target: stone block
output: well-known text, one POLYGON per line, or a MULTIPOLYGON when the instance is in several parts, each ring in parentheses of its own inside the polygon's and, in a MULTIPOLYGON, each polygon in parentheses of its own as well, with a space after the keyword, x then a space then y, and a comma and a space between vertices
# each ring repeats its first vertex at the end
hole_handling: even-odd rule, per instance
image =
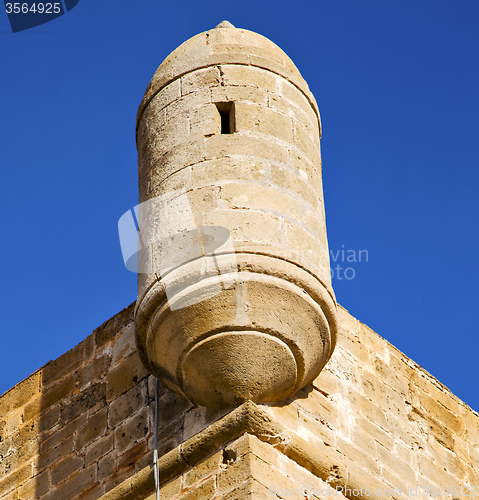
MULTIPOLYGON (((181 476, 161 486, 160 493, 160 498, 163 500, 171 500, 177 497, 180 492, 182 488, 183 477, 181 476)), ((154 495, 149 496, 146 500, 156 500, 156 493, 152 494, 154 495)))
POLYGON ((145 445, 147 444, 147 449, 144 454, 136 457, 134 464, 135 469, 135 473, 141 471, 146 467, 150 467, 153 462, 153 436, 148 440, 148 444, 145 440, 145 445))
POLYGON ((19 485, 28 480, 33 476, 32 464, 30 463, 8 474, 7 476, 0 480, 0 494, 5 494, 17 488, 19 485))
POLYGON ((267 57, 261 55, 251 54, 249 58, 251 65, 259 67, 265 69, 274 73, 282 76, 288 80, 294 81, 296 85, 308 87, 307 86, 302 78, 298 73, 297 69, 292 65, 288 64, 283 61, 273 60, 267 57))
POLYGON ((90 416, 82 428, 76 434, 75 446, 76 450, 81 450, 90 443, 104 434, 107 430, 107 408, 105 407, 94 414, 90 416))
POLYGON ((19 500, 18 494, 18 490, 14 490, 1 497, 0 496, 1 500, 19 500))
POLYGON ((362 363, 368 368, 372 368, 371 359, 366 345, 358 339, 355 335, 343 330, 341 335, 338 336, 338 345, 341 346, 357 360, 362 363))
POLYGON ((116 463, 116 469, 119 471, 125 468, 129 468, 135 465, 139 458, 145 455, 147 451, 147 444, 146 440, 143 440, 131 448, 130 448, 117 458, 116 463))
POLYGON ((148 373, 141 362, 138 354, 136 352, 123 360, 109 371, 106 378, 106 398, 109 403, 114 399, 123 394, 145 377, 147 377, 148 373))
POLYGON ((235 103, 235 130, 238 132, 250 131, 249 132, 270 136, 290 144, 293 144, 293 127, 291 118, 265 107, 254 104, 244 103, 235 103))
POLYGON ((211 499, 216 496, 216 477, 211 477, 189 491, 184 493, 181 497, 181 500, 207 500, 211 499))
POLYGON ((114 428, 119 424, 142 408, 146 406, 147 402, 147 380, 145 379, 111 402, 108 409, 108 422, 109 428, 114 428))
MULTIPOLYGON (((336 429, 330 426, 326 419, 322 417, 315 417, 305 412, 300 408, 298 411, 299 415, 298 422, 298 434, 305 439, 312 440, 319 440, 328 446, 333 446, 336 438, 336 429)), ((342 433, 342 428, 340 432, 342 433)))
POLYGON ((361 463, 358 463, 355 456, 351 458, 346 458, 346 465, 348 473, 346 482, 336 490, 342 493, 347 499, 362 498, 366 499, 371 498, 385 497, 387 498, 392 496, 390 491, 388 494, 382 494, 387 490, 391 490, 388 484, 379 479, 379 473, 365 469, 361 463), (380 494, 376 494, 376 492, 380 492, 380 494))
POLYGON ((162 428, 158 433, 158 455, 161 456, 167 453, 178 446, 184 442, 183 435, 184 420, 184 416, 182 415, 176 419, 171 422, 162 428))
POLYGON ((87 419, 87 413, 85 413, 76 418, 65 425, 58 428, 53 432, 47 438, 42 441, 40 449, 41 453, 43 453, 48 450, 57 445, 72 435, 86 423, 87 419))
POLYGON ((381 481, 385 482, 390 489, 390 497, 391 497, 397 500, 401 500, 408 497, 408 492, 411 492, 416 486, 416 484, 411 484, 403 480, 399 473, 395 473, 395 471, 391 471, 387 468, 383 467, 381 473, 381 481))
POLYGON ((319 127, 317 119, 309 112, 307 112, 293 104, 289 101, 284 99, 284 97, 280 91, 279 95, 270 94, 269 97, 268 105, 272 110, 278 111, 292 118, 295 122, 300 123, 311 137, 316 136, 319 140, 319 127))
POLYGON ((34 398, 38 398, 41 394, 42 371, 38 370, 2 395, 0 397, 0 414, 4 419, 9 413, 21 408, 34 398))
POLYGON ((63 440, 56 445, 49 449, 41 452, 36 462, 35 466, 36 472, 41 472, 52 465, 73 452, 74 444, 74 440, 73 436, 69 436, 69 437, 63 440))
POLYGON ((201 431, 223 416, 228 411, 202 407, 194 407, 188 402, 189 408, 184 414, 184 423, 183 440, 185 441, 201 431))
POLYGON ((275 141, 265 138, 247 136, 238 134, 215 135, 207 139, 204 144, 206 159, 211 159, 235 156, 239 155, 251 158, 249 159, 257 158, 261 160, 265 158, 281 163, 286 164, 288 158, 286 149, 279 145, 275 141))
POLYGON ((468 462, 470 462, 467 456, 459 454, 457 448, 455 453, 445 448, 433 438, 428 440, 430 454, 434 457, 434 461, 437 466, 451 475, 456 478, 458 484, 462 482, 466 477, 468 473, 468 462))
MULTIPOLYGON (((136 136, 138 145, 144 145, 148 140, 150 130, 162 130, 165 126, 168 120, 167 113, 165 108, 161 108, 153 105, 148 107, 147 111, 143 115, 138 125, 136 136)), ((144 163, 139 163, 139 173, 140 175, 144 174, 144 163)))
POLYGON ((437 441, 448 449, 454 452, 454 435, 450 430, 431 418, 424 412, 417 408, 413 407, 411 412, 409 413, 409 417, 412 422, 416 422, 423 436, 433 436, 437 441))
POLYGON ((59 461, 51 470, 51 481, 53 486, 54 486, 64 481, 74 473, 82 469, 83 467, 84 461, 82 457, 76 454, 72 454, 59 461))
POLYGON ((309 98, 311 96, 306 97, 306 95, 294 85, 282 79, 281 82, 281 87, 279 93, 288 101, 293 105, 298 108, 307 113, 310 122, 318 124, 318 130, 319 128, 319 118, 309 98))
POLYGON ((112 431, 111 433, 97 439, 92 443, 85 450, 85 466, 87 466, 94 462, 98 461, 102 457, 109 453, 113 449, 114 443, 114 434, 112 431))
POLYGON ((298 411, 296 406, 288 402, 283 405, 265 405, 261 407, 272 416, 283 424, 286 428, 290 429, 295 432, 299 431, 298 430, 299 420, 298 411))
MULTIPOLYGON (((138 144, 138 149, 143 161, 150 165, 157 163, 161 158, 165 154, 175 147, 182 144, 189 139, 190 132, 189 127, 188 112, 186 111, 176 115, 162 126, 158 123, 152 122, 149 128, 147 137, 145 141, 138 144)), ((148 107, 147 113, 150 111, 148 107)))
POLYGON ((387 467, 390 471, 394 473, 405 483, 411 486, 416 486, 417 482, 417 472, 399 456, 395 453, 380 446, 378 448, 380 462, 382 467, 387 467))
POLYGON ((16 430, 20 428, 23 423, 24 419, 22 408, 21 410, 16 411, 9 414, 6 419, 3 432, 5 437, 12 435, 16 430))
POLYGON ((297 122, 294 122, 293 137, 294 135, 294 143, 297 149, 310 161, 317 166, 321 165, 321 159, 320 155, 319 142, 315 143, 311 137, 305 131, 302 127, 297 125, 297 122))
MULTIPOLYGON (((295 394, 295 406, 310 416, 316 423, 319 433, 323 433, 322 428, 325 427, 336 432, 341 431, 344 426, 344 421, 345 416, 339 407, 337 402, 333 402, 324 396, 316 390, 312 391, 308 390, 310 386, 295 394)), ((330 439, 329 443, 333 442, 330 439)))
POLYGON ((461 418, 447 409, 426 393, 419 391, 419 396, 422 409, 426 411, 431 418, 441 423, 446 428, 460 435, 464 432, 464 424, 461 418))
POLYGON ((43 393, 40 399, 40 407, 36 408, 32 405, 27 406, 25 410, 25 419, 29 420, 34 417, 36 411, 42 411, 65 399, 68 399, 74 392, 78 378, 76 374, 72 373, 67 375, 66 377, 60 380, 54 385, 50 386, 50 388, 43 393))
MULTIPOLYGON (((224 185, 230 181, 262 182, 264 182, 267 175, 267 168, 264 162, 257 160, 239 159, 226 157, 220 159, 210 160, 195 164, 191 167, 190 172, 191 177, 186 178, 182 185, 185 186, 189 184, 197 186, 206 185, 211 183, 218 184, 220 183, 224 185)), ((183 169, 180 173, 184 172, 187 169, 183 169)))
POLYGON ((381 381, 379 377, 365 369, 361 369, 360 372, 362 389, 366 397, 370 399, 387 412, 392 412, 396 415, 405 416, 408 411, 404 398, 394 391, 387 385, 381 381))
POLYGON ((216 67, 209 67, 190 72, 181 77, 181 93, 183 96, 192 92, 196 92, 201 89, 215 87, 219 85, 221 79, 219 69, 216 67))
POLYGON ((222 186, 221 191, 221 199, 224 203, 224 206, 231 209, 247 209, 258 210, 297 221, 302 219, 301 206, 299 202, 289 194, 277 189, 271 187, 243 184, 228 183, 222 186))
POLYGON ((96 357, 89 363, 81 369, 79 387, 83 388, 93 383, 97 382, 106 375, 111 363, 111 357, 109 352, 106 352, 101 355, 96 357))
POLYGON ((17 491, 20 499, 33 498, 39 498, 50 490, 51 486, 50 481, 50 470, 47 469, 42 473, 35 476, 18 486, 17 491))
POLYGON ((113 366, 114 366, 123 359, 127 357, 133 353, 136 349, 135 338, 135 329, 133 324, 129 324, 128 326, 123 329, 118 337, 112 346, 111 357, 111 362, 113 366))
MULTIPOLYGON (((313 236, 316 240, 320 242, 322 248, 327 249, 328 247, 325 225, 325 221, 322 210, 319 209, 318 212, 313 212, 308 204, 301 203, 302 213, 301 223, 305 230, 313 236)), ((340 276, 343 280, 346 273, 350 278, 351 271, 346 271, 347 266, 344 266, 344 270, 340 276)), ((329 268, 329 255, 325 252, 324 262, 327 262, 329 268)))
POLYGON ((336 443, 337 450, 345 456, 347 460, 352 460, 356 465, 369 472, 377 476, 380 474, 380 466, 378 462, 376 454, 373 456, 362 450, 357 446, 352 444, 338 436, 336 443))
POLYGON ((401 442, 407 449, 412 449, 412 444, 417 441, 416 429, 411 427, 409 423, 402 418, 398 418, 388 413, 387 418, 388 424, 386 428, 396 441, 401 442))
POLYGON ((41 370, 43 391, 49 390, 47 386, 61 379, 66 375, 74 372, 77 368, 81 366, 83 362, 84 350, 85 344, 82 342, 65 353, 58 358, 47 363, 41 370))
POLYGON ((163 427, 170 422, 175 419, 180 415, 186 412, 192 406, 190 402, 168 390, 160 396, 159 403, 162 410, 159 416, 159 428, 163 427))
POLYGON ((360 415, 355 416, 356 424, 357 428, 361 429, 369 435, 374 439, 387 450, 392 450, 395 442, 393 437, 372 421, 360 415))
POLYGON ((405 357, 402 353, 391 346, 389 350, 389 357, 387 363, 390 369, 411 381, 416 371, 411 360, 405 357))
POLYGON ((114 475, 115 471, 115 462, 116 452, 112 451, 103 457, 99 460, 97 465, 98 469, 98 480, 100 483, 103 482, 114 475))
POLYGON ((323 282, 329 285, 331 283, 331 279, 328 255, 327 254, 327 249, 321 246, 321 242, 315 239, 314 235, 305 228, 297 226, 285 220, 284 231, 286 238, 286 247, 292 249, 301 249, 301 253, 297 255, 300 263, 309 269, 313 273, 323 282))
POLYGON ((148 163, 148 172, 143 179, 140 176, 140 203, 150 197, 162 194, 161 183, 167 178, 174 174, 179 170, 204 160, 205 156, 203 145, 204 137, 196 136, 192 136, 183 144, 175 146, 169 151, 157 162, 153 164, 148 163))
POLYGON ((272 497, 272 495, 276 495, 270 489, 263 485, 253 478, 250 478, 239 486, 231 491, 219 497, 219 500, 253 500, 272 497))
POLYGON ((303 152, 294 148, 289 151, 288 164, 288 168, 290 168, 303 178, 307 179, 308 184, 317 192, 320 199, 323 200, 323 190, 321 174, 322 170, 322 166, 321 162, 318 164, 313 163, 303 152))
POLYGON ((430 457, 425 455, 424 453, 420 452, 418 456, 419 458, 419 472, 424 476, 431 482, 433 486, 440 487, 444 487, 445 489, 454 488, 457 484, 457 479, 452 476, 442 469, 433 463, 430 457))
POLYGON ((156 108, 160 110, 164 108, 173 102, 181 97, 180 79, 176 79, 164 87, 159 92, 154 95, 149 104, 149 106, 156 108))
POLYGON ((111 490, 119 485, 123 483, 133 475, 134 471, 134 467, 130 466, 129 468, 125 468, 120 471, 115 470, 107 475, 104 482, 104 488, 106 492, 111 490))
POLYGON ((277 88, 277 76, 272 72, 258 68, 242 65, 222 65, 220 69, 222 80, 225 86, 248 86, 260 88, 261 90, 276 94, 277 88))
POLYGON ((293 484, 298 489, 302 486, 296 484, 288 477, 280 473, 279 469, 267 463, 252 453, 247 453, 238 458, 217 475, 218 494, 224 494, 236 488, 242 483, 253 477, 260 483, 269 488, 272 486, 287 488, 293 484))
POLYGON ((228 228, 234 241, 251 241, 273 245, 279 240, 282 232, 281 222, 278 217, 270 214, 260 212, 245 210, 218 210, 203 215, 203 224, 208 225, 218 225, 228 228))
MULTIPOLYGON (((271 178, 274 184, 281 188, 290 192, 300 199, 309 204, 312 210, 318 210, 321 199, 319 194, 309 185, 308 175, 303 169, 299 172, 293 172, 283 167, 272 164, 271 167, 271 178)), ((318 175, 315 171, 313 175, 318 175)))
POLYGON ((370 328, 366 325, 360 322, 359 323, 359 337, 364 344, 368 346, 370 352, 374 354, 374 357, 378 357, 387 363, 390 357, 390 352, 389 345, 386 341, 370 328))
POLYGON ((269 95, 260 89, 248 86, 240 86, 227 85, 223 86, 210 88, 211 96, 211 103, 226 102, 234 102, 235 104, 244 102, 249 103, 253 103, 264 106, 268 106, 269 99, 269 95))
POLYGON ((51 490, 48 494, 41 498, 43 500, 69 500, 92 487, 96 482, 96 466, 92 464, 91 466, 81 471, 68 481, 51 490))
POLYGON ((310 439, 311 436, 300 437, 299 435, 294 434, 289 441, 287 440, 281 444, 279 448, 286 456, 290 460, 294 461, 302 471, 308 471, 314 476, 326 481, 333 486, 337 484, 341 484, 346 480, 347 472, 344 466, 344 458, 342 454, 337 451, 335 447, 329 446, 317 439, 310 439))
POLYGON ((377 459, 378 455, 378 450, 382 448, 377 446, 374 438, 370 434, 366 432, 356 423, 351 430, 351 437, 353 444, 359 448, 359 449, 375 459, 377 459))
POLYGON ((478 446, 479 448, 479 415, 468 408, 464 412, 464 419, 465 431, 464 435, 466 440, 468 441, 469 445, 478 446))
POLYGON ((104 323, 93 332, 96 347, 99 348, 114 337, 133 320, 134 307, 135 303, 134 302, 104 323))
POLYGON ((104 383, 97 383, 86 388, 77 395, 72 398, 68 405, 64 406, 61 411, 61 421, 63 425, 89 410, 99 403, 103 405, 106 405, 105 398, 106 388, 104 383))
POLYGON ((213 104, 207 104, 207 105, 196 108, 190 111, 189 118, 190 134, 194 136, 202 135, 204 136, 208 136, 221 133, 221 118, 217 107, 213 104))
POLYGON ((315 388, 327 396, 332 395, 337 395, 342 393, 343 388, 339 378, 330 371, 325 368, 312 383, 315 388))
POLYGON ((144 439, 145 439, 149 432, 148 408, 146 408, 121 424, 115 430, 115 448, 118 453, 122 453, 129 448, 132 447, 144 439))
POLYGON ((209 89, 201 89, 196 92, 188 94, 173 102, 165 108, 166 116, 166 123, 169 123, 179 115, 184 114, 188 115, 189 112, 204 105, 211 103, 211 93, 209 89))
POLYGON ((204 460, 198 464, 194 466, 191 470, 186 473, 184 477, 184 481, 185 487, 189 488, 198 482, 203 481, 207 478, 214 475, 219 472, 223 464, 223 451, 219 451, 210 457, 204 460))
POLYGON ((377 374, 377 377, 390 388, 407 400, 411 401, 409 385, 409 379, 402 374, 392 369, 388 363, 386 363, 379 358, 374 360, 374 369, 377 374))
POLYGON ((105 492, 104 485, 95 485, 81 493, 77 498, 76 496, 76 500, 96 500, 100 498, 105 492))
POLYGON ((257 436, 246 433, 227 446, 226 447, 223 452, 223 462, 227 467, 240 458, 250 453, 252 453, 263 461, 275 467, 280 468, 284 457, 274 446, 260 440, 257 436))

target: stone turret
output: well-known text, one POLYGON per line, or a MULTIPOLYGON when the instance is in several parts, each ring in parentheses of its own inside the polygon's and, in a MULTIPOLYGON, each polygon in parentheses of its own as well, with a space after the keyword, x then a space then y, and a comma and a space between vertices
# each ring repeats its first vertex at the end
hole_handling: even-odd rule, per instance
POLYGON ((139 107, 137 121, 140 203, 137 215, 140 237, 138 261, 139 287, 135 318, 138 351, 146 368, 163 381, 167 387, 198 405, 213 407, 231 407, 249 399, 255 402, 281 402, 312 381, 324 366, 334 350, 337 329, 336 304, 331 284, 322 189, 320 146, 321 127, 317 103, 296 67, 284 52, 265 37, 223 22, 216 28, 191 38, 171 53, 155 72, 139 107))

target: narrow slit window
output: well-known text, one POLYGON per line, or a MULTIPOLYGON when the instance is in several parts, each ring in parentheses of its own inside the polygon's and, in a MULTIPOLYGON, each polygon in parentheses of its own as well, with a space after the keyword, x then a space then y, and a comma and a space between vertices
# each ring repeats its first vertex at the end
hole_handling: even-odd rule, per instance
POLYGON ((230 134, 234 133, 235 129, 234 116, 234 102, 224 102, 220 103, 215 103, 218 110, 221 122, 221 134, 230 134))

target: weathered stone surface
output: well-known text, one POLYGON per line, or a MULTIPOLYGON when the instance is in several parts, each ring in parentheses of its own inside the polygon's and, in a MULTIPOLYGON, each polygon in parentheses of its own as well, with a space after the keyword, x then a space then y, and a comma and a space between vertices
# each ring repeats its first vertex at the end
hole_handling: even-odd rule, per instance
MULTIPOLYGON (((195 408, 160 386, 160 462, 164 479, 178 477, 161 487, 165 498, 214 492, 217 498, 233 498, 237 495, 270 494, 273 487, 284 492, 307 486, 311 488, 311 498, 325 497, 320 488, 341 488, 348 498, 357 498, 354 489, 362 489, 364 499, 389 495, 364 495, 367 489, 404 489, 452 483, 459 488, 476 483, 479 458, 476 432, 479 428, 479 417, 451 394, 453 402, 440 407, 432 420, 430 401, 424 399, 429 411, 405 403, 406 417, 388 412, 388 399, 376 398, 377 390, 365 395, 361 377, 351 377, 352 371, 345 368, 350 363, 381 367, 381 372, 370 371, 369 384, 382 386, 379 379, 406 375, 413 363, 401 361, 390 365, 385 361, 392 347, 378 336, 369 345, 370 330, 366 341, 361 335, 365 328, 341 309, 338 345, 330 364, 333 370, 323 371, 314 382, 281 406, 253 406, 249 403, 233 412, 216 413, 204 408, 195 408), (456 403, 460 409, 453 414, 464 424, 446 431, 450 410, 456 403), (214 490, 200 487, 206 481, 215 486, 214 490), (256 483, 257 489, 246 486, 256 483)), ((83 498, 97 498, 106 493, 105 499, 134 499, 141 490, 148 499, 154 488, 150 465, 153 440, 151 429, 152 410, 148 394, 154 393, 154 383, 140 380, 132 388, 103 406, 97 404, 62 426, 44 426, 40 420, 12 434, 0 443, 0 453, 11 466, 0 477, 0 496, 2 500, 35 497, 69 499, 81 494, 83 498), (102 423, 104 434, 96 433, 95 414, 102 423), (110 423, 107 429, 103 428, 105 411, 110 423), (137 477, 146 479, 140 484, 132 480, 137 477), (40 446, 36 440, 37 436, 44 440, 40 446)), ((420 379, 420 389, 411 384, 409 389, 418 394, 415 402, 437 389, 438 383, 416 365, 415 378, 420 379)), ((87 363, 105 354, 100 347, 87 363)), ((442 388, 442 402, 447 403, 447 389, 442 388)), ((113 337, 130 334, 125 327, 113 337)), ((59 403, 72 401, 71 395, 66 395, 59 403)), ((13 411, 22 413, 27 403, 13 411)), ((401 498, 391 490, 389 497, 401 498)), ((407 360, 404 356, 395 354, 395 358, 407 360)), ((118 344, 124 346, 129 343, 125 339, 118 344)), ((48 415, 50 409, 46 409, 40 416, 48 415)), ((128 357, 116 360, 119 365, 128 357)))
MULTIPOLYGON (((140 278, 135 318, 139 350, 143 364, 169 388, 197 404, 213 407, 230 407, 248 399, 256 401, 282 401, 317 376, 334 349, 336 331, 335 304, 331 284, 322 197, 318 110, 305 82, 287 56, 270 41, 258 35, 227 26, 193 38, 173 52, 158 69, 148 87, 138 113, 137 141, 139 156, 140 222, 146 276, 140 278), (306 283, 298 269, 280 279, 265 278, 246 269, 238 274, 237 255, 241 250, 240 244, 255 245, 255 253, 272 256, 267 273, 271 277, 282 273, 280 257, 309 272, 306 283), (225 229, 225 240, 194 254, 194 244, 187 244, 201 226, 225 229), (312 279, 323 292, 320 301, 303 293, 312 279), (165 202, 177 207, 166 215, 165 202), (274 313, 267 310, 273 302, 278 305, 274 313), (295 316, 283 312, 294 308, 295 316), (168 255, 168 248, 173 249, 174 257, 168 255), (252 166, 244 174, 244 164, 252 166)), ((252 260, 244 250, 245 260, 252 260)))

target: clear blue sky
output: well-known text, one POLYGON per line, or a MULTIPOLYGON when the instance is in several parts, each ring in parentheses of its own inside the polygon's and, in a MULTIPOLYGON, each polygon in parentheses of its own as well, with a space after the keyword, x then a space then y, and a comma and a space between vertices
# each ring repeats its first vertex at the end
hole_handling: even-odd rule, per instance
POLYGON ((117 232, 117 219, 137 202, 137 160, 134 131, 136 111, 149 80, 162 60, 183 41, 228 19, 233 25, 262 33, 285 50, 305 77, 320 106, 323 127, 322 150, 326 213, 330 250, 368 250, 368 262, 344 263, 344 267, 354 267, 354 279, 333 280, 338 302, 435 376, 474 409, 479 410, 478 368, 479 238, 479 1, 351 0, 204 2, 81 0, 73 10, 50 23, 12 35, 5 12, 0 11, 0 91, 1 239, 1 335, 0 394, 42 365, 74 346, 100 324, 136 299, 136 276, 124 269, 117 232))

